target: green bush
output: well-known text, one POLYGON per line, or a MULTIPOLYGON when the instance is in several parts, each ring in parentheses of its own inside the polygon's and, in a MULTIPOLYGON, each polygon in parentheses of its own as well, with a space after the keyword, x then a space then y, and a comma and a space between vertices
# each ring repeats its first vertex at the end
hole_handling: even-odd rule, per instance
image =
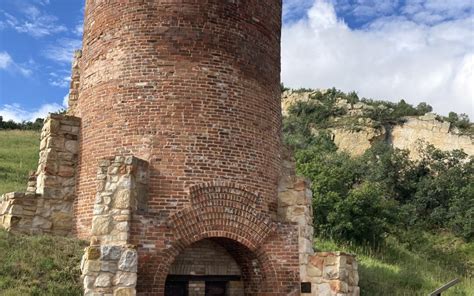
POLYGON ((395 149, 383 142, 376 144, 363 155, 351 158, 348 154, 337 151, 328 134, 321 133, 307 142, 307 148, 298 150, 296 156, 298 172, 312 180, 314 220, 315 231, 319 236, 333 239, 340 242, 349 241, 359 244, 377 245, 383 242, 383 238, 389 233, 396 234, 402 230, 419 228, 434 231, 449 229, 453 233, 469 241, 474 237, 474 165, 474 161, 461 151, 443 152, 431 146, 424 147, 421 152, 423 158, 418 161, 410 160, 408 151, 395 149))
MULTIPOLYGON (((382 183, 369 181, 359 159, 352 159, 349 155, 335 151, 330 146, 321 145, 299 151, 296 156, 298 172, 308 177, 312 180, 314 223, 316 233, 323 237, 328 237, 338 241, 352 241, 356 243, 376 245, 382 241, 385 234, 389 231, 390 225, 394 223, 396 208, 397 203, 393 200, 388 199, 382 183)), ((325 143, 321 139, 318 143, 325 143)))

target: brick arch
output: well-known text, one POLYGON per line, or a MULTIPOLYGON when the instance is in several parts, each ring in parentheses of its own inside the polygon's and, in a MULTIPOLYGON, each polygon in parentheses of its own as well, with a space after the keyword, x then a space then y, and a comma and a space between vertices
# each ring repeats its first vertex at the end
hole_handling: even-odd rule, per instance
POLYGON ((268 236, 275 231, 276 226, 267 213, 261 210, 261 197, 257 194, 249 192, 245 187, 228 182, 214 182, 196 185, 189 189, 191 205, 188 207, 178 212, 170 218, 170 227, 175 236, 176 241, 186 245, 199 239, 214 237, 224 237, 238 242, 245 246, 251 250, 255 250, 262 245, 268 236))
POLYGON ((165 252, 159 259, 160 261, 154 274, 153 285, 158 293, 162 293, 168 272, 176 257, 183 251, 194 243, 205 239, 209 239, 224 247, 238 263, 242 270, 242 275, 247 295, 256 295, 270 293, 279 293, 278 279, 276 270, 270 256, 261 248, 267 239, 274 234, 276 226, 269 216, 259 208, 261 198, 256 194, 250 192, 244 187, 224 182, 214 182, 199 185, 189 188, 191 205, 171 217, 168 225, 174 235, 174 239, 165 252))

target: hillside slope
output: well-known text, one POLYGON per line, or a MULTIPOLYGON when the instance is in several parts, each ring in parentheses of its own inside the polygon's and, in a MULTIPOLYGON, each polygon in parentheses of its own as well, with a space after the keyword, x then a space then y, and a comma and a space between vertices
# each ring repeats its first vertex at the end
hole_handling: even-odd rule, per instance
MULTIPOLYGON (((74 295, 82 295, 82 284, 80 280, 80 262, 84 247, 86 246, 85 242, 71 238, 44 236, 28 236, 8 233, 0 229, 0 295, 4 296, 31 295, 55 295, 59 296, 74 295)), ((15 191, 25 191, 29 171, 35 170, 37 166, 39 145, 39 132, 33 131, 22 131, 14 130, 0 131, 0 194, 15 191)))
POLYGON ((40 133, 36 131, 4 130, 0 130, 0 195, 4 193, 16 191, 24 191, 26 188, 29 171, 36 170, 39 156, 39 141, 40 133))
MULTIPOLYGON (((344 250, 354 253, 359 258, 361 295, 423 295, 454 277, 462 278, 462 283, 445 295, 473 295, 474 287, 473 275, 474 271, 474 243, 468 244, 448 234, 444 236, 416 235, 418 240, 407 239, 404 243, 393 238, 375 250, 370 248, 353 246, 343 243, 336 243, 327 239, 317 238, 315 247, 320 250, 344 250)), ((79 272, 80 258, 86 243, 73 239, 43 236, 30 237, 10 234, 0 230, 0 291, 0 295, 81 295, 80 270, 79 272)), ((35 169, 38 151, 38 133, 19 131, 0 131, 0 194, 13 190, 24 190, 27 172, 35 169)))
POLYGON ((46 295, 65 296, 82 295, 82 283, 80 279, 80 262, 84 247, 86 246, 85 242, 70 238, 45 236, 28 236, 8 233, 0 229, 0 295, 4 296, 33 295, 41 296, 46 295))
POLYGON ((455 288, 450 290, 446 295, 473 295, 474 251, 474 160, 472 156, 472 135, 473 127, 466 116, 453 113, 447 118, 434 115, 430 106, 422 103, 415 107, 403 101, 396 103, 361 99, 354 93, 346 94, 335 89, 322 91, 302 90, 284 92, 282 98, 283 118, 283 136, 285 143, 294 149, 297 172, 312 181, 314 226, 316 238, 315 248, 321 250, 344 250, 358 255, 361 295, 425 295, 454 278, 460 278, 462 282, 455 288), (420 138, 425 138, 431 145, 416 142, 420 138), (461 148, 459 139, 468 139, 461 148), (467 154, 457 150, 450 150, 463 148, 467 154))

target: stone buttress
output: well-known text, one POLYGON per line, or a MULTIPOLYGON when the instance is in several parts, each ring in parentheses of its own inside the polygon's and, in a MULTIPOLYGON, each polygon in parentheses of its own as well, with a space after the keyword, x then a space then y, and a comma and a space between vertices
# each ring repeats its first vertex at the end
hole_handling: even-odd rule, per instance
POLYGON ((50 115, 45 121, 41 134, 39 162, 37 171, 30 175, 27 191, 4 194, 0 200, 0 226, 10 231, 37 234, 45 233, 59 235, 70 235, 73 227, 73 204, 76 198, 75 186, 79 147, 80 119, 71 116, 61 115, 50 115))

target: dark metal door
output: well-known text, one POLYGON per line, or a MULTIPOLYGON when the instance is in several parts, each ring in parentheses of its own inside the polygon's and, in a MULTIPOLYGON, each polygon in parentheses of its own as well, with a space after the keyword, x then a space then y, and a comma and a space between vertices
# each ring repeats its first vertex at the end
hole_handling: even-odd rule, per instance
POLYGON ((184 281, 167 281, 165 287, 165 296, 188 296, 188 282, 184 281))
POLYGON ((226 289, 227 283, 223 281, 215 281, 217 282, 211 281, 213 282, 206 282, 205 289, 205 296, 226 296, 226 289))

